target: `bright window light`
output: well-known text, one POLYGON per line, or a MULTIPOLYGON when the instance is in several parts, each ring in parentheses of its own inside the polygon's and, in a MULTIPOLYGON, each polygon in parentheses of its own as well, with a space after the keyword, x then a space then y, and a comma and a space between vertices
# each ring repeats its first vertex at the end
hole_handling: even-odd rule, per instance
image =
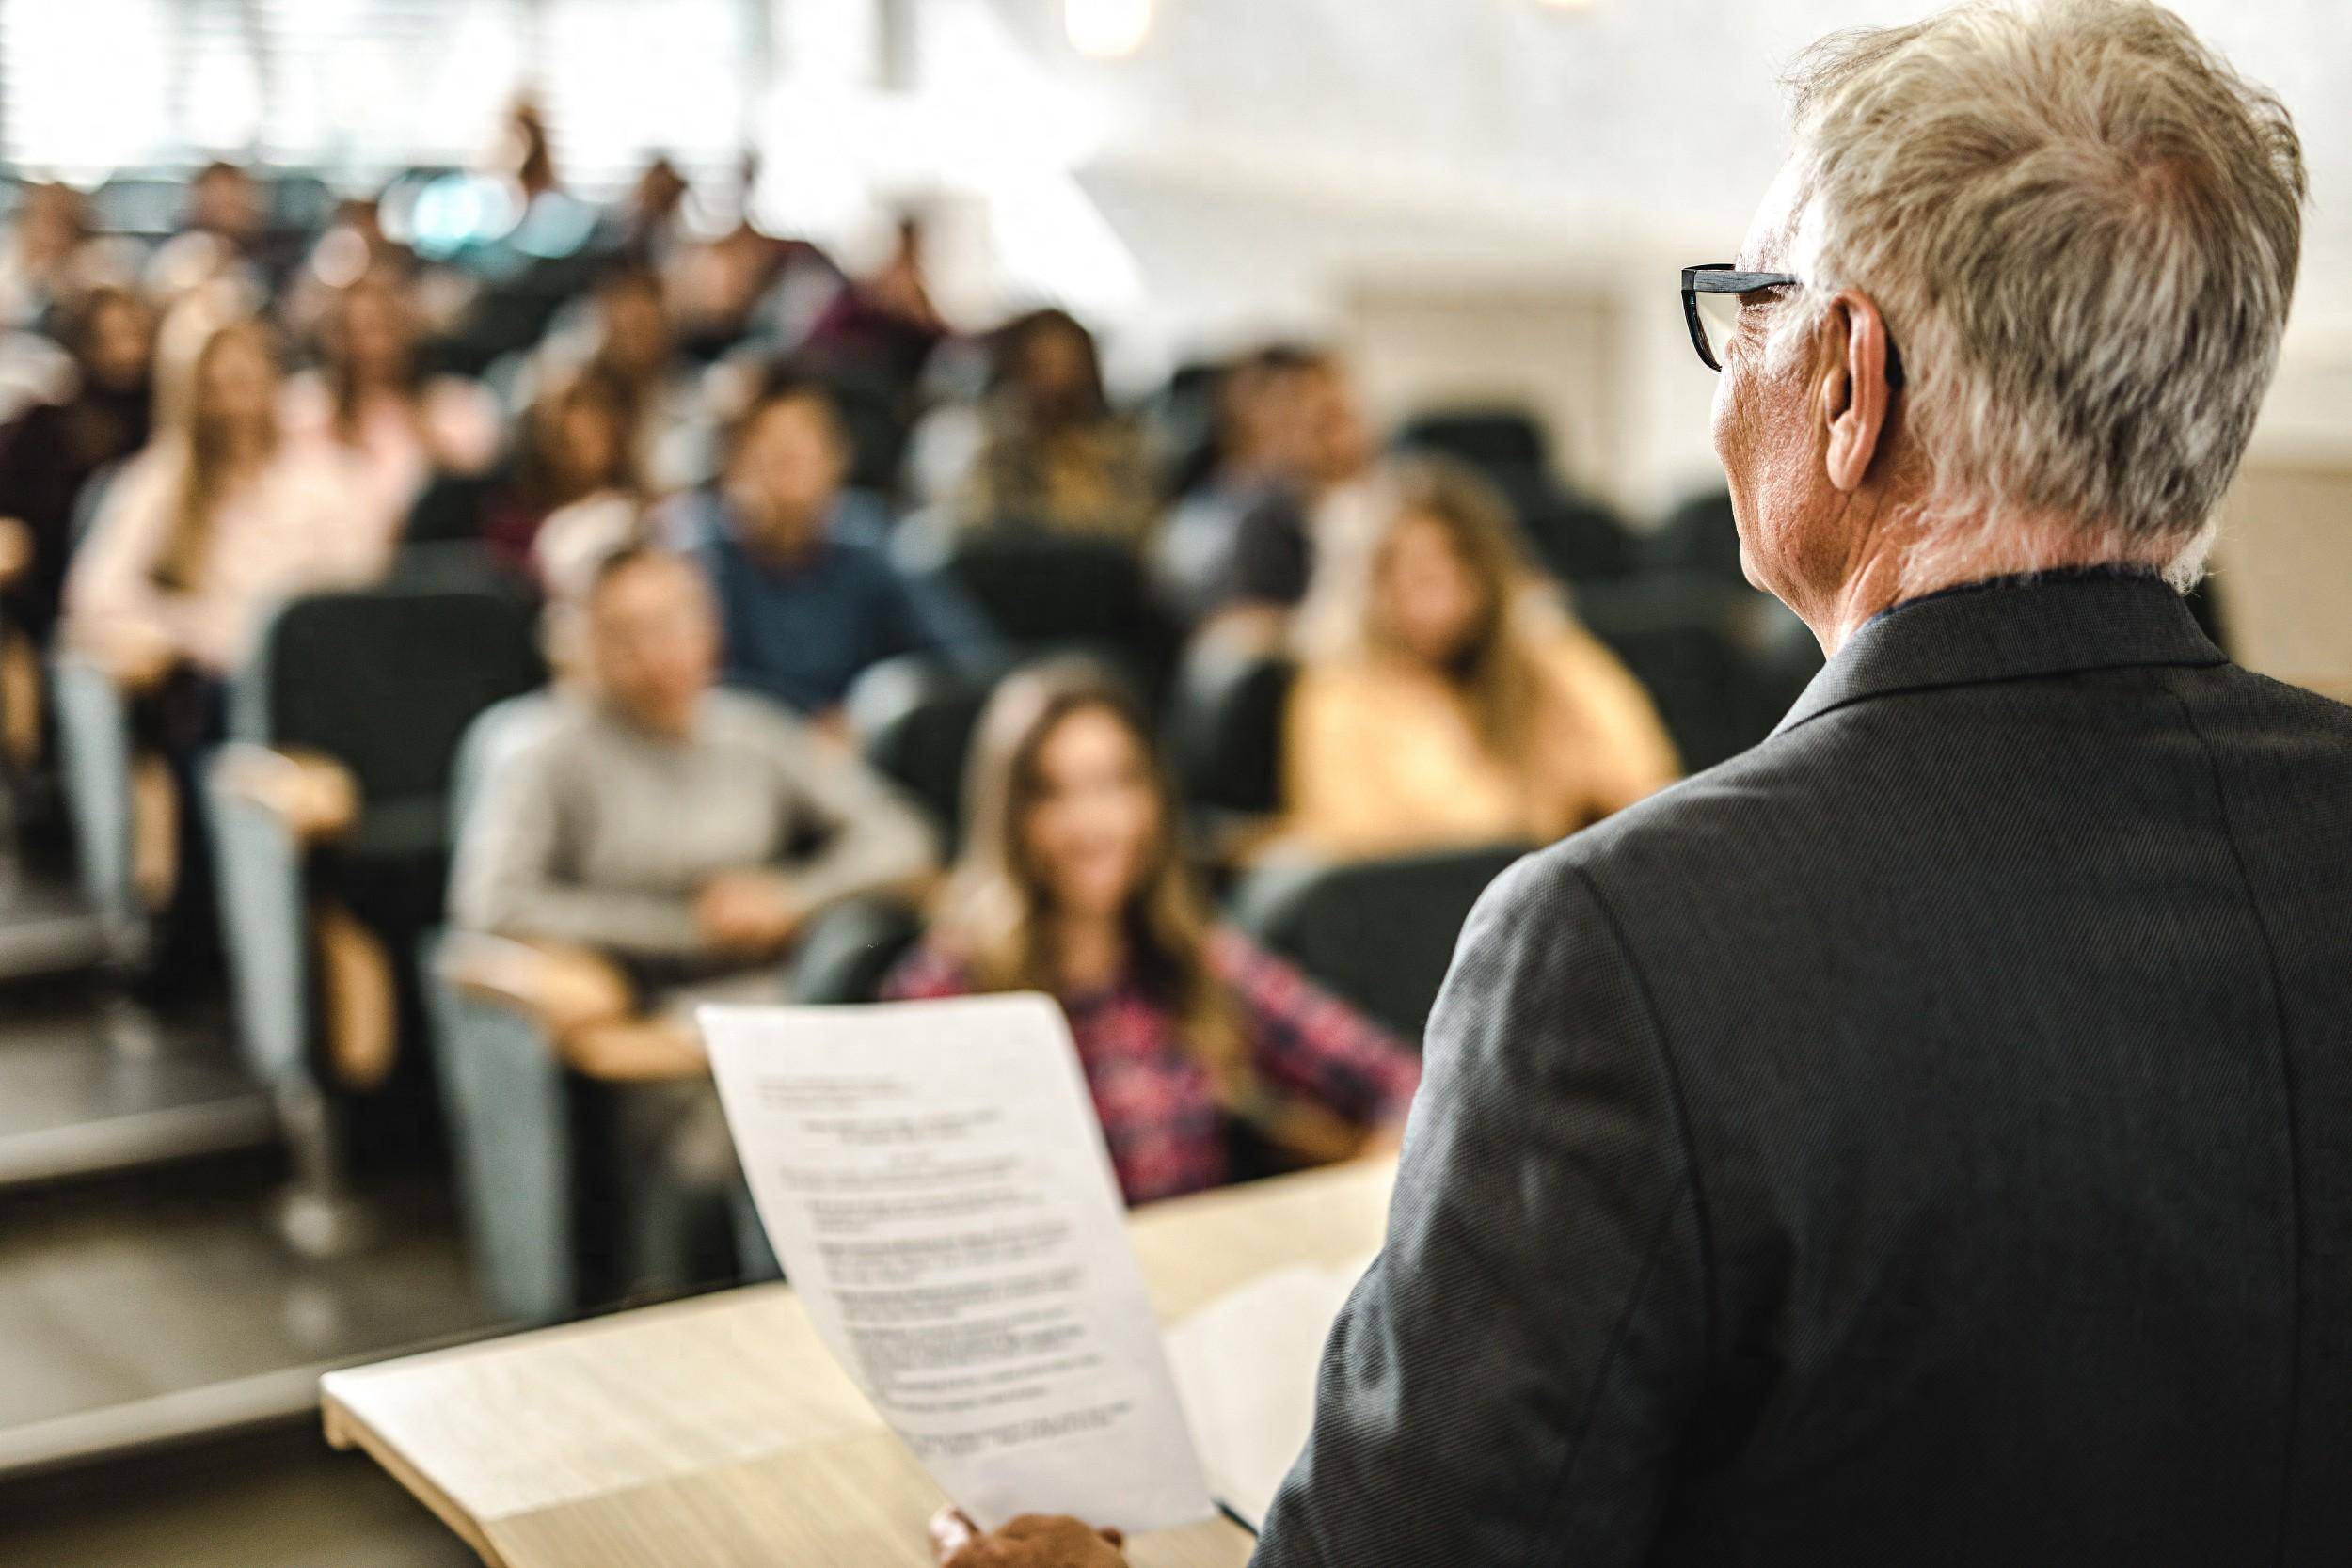
POLYGON ((1095 58, 1120 58, 1136 53, 1148 36, 1152 17, 1152 0, 1065 0, 1065 24, 1071 44, 1079 54, 1095 58))

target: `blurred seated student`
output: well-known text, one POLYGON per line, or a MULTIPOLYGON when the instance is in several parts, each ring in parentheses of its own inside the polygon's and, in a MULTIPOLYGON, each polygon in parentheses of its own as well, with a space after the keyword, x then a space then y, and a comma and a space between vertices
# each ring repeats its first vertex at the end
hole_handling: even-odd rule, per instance
POLYGON ((691 183, 667 154, 655 153, 641 167, 626 195, 603 215, 601 237, 619 254, 640 264, 659 269, 670 261, 682 241, 684 204, 691 190, 691 183))
POLYGON ((725 680, 817 717, 833 713, 858 674, 883 659, 914 652, 939 652, 977 662, 995 653, 995 640, 984 618, 949 585, 900 567, 887 546, 888 513, 878 498, 844 487, 850 451, 823 384, 780 370, 756 388, 732 429, 721 482, 675 499, 664 509, 660 526, 674 546, 690 553, 708 577, 723 623, 725 680))
POLYGON ((108 276, 97 244, 91 240, 87 200, 78 190, 62 182, 24 183, 16 209, 0 233, 0 423, 13 422, 34 406, 70 397, 75 377, 72 360, 61 343, 60 317, 81 288, 108 276))
POLYGON ((1187 626, 1205 620, 1227 597, 1244 521, 1263 508, 1279 508, 1295 516, 1310 476, 1312 399, 1309 384, 1321 363, 1311 352, 1284 343, 1253 350, 1224 370, 1216 379, 1210 456, 1200 478, 1184 490, 1161 528, 1152 548, 1153 574, 1163 601, 1187 626))
POLYGON ((892 252, 877 271, 859 278, 844 280, 816 314, 803 340, 803 350, 835 365, 856 368, 903 396, 913 394, 934 351, 951 333, 932 301, 923 261, 923 227, 919 214, 904 214, 898 220, 892 252))
POLYGON ((199 170, 189 182, 183 231, 211 235, 225 242, 247 257, 258 257, 266 241, 268 196, 250 170, 233 162, 215 160, 199 170))
POLYGON ((1141 546, 1158 514, 1158 501, 1139 426, 1108 404, 1094 337, 1065 310, 1047 309, 1023 316, 1000 329, 995 345, 991 389, 979 410, 977 444, 951 498, 953 522, 960 527, 1014 524, 1141 546))
POLYGON ((201 278, 231 277, 252 292, 255 302, 273 296, 294 259, 285 248, 292 235, 271 235, 269 220, 271 195, 247 167, 217 159, 198 171, 185 186, 185 202, 178 230, 149 256, 146 276, 150 298, 167 301, 201 278))
POLYGON ((384 270, 363 273, 329 295, 317 331, 320 364, 289 379, 280 413, 289 440, 325 442, 343 449, 358 461, 373 495, 388 515, 405 520, 417 498, 435 473, 474 474, 485 468, 497 454, 503 432, 496 403, 479 384, 458 376, 420 374, 412 305, 400 280, 384 270))
POLYGON ((1236 520, 1229 546, 1208 565, 1202 611, 1222 635, 1272 646, 1283 640, 1317 570, 1360 554, 1381 519, 1381 505, 1375 482, 1377 447, 1347 366, 1328 353, 1306 353, 1266 388, 1270 463, 1281 481, 1265 487, 1236 520))
POLYGON ((1082 662, 1039 665, 1008 678, 983 713, 973 762, 968 847, 925 942, 885 983, 885 996, 906 1000, 1028 989, 1054 994, 1065 1008, 1122 1190, 1132 1204, 1212 1187, 1229 1180, 1244 1137, 1295 1162, 1346 1158, 1394 1136, 1419 1081, 1419 1061, 1407 1047, 1233 929, 1210 924, 1178 847, 1176 807, 1142 714, 1113 680, 1082 662))
POLYGON ((487 168, 508 181, 527 207, 550 198, 568 199, 555 158, 544 107, 533 93, 526 88, 510 101, 502 114, 500 133, 487 156, 487 168))
POLYGON ((65 589, 66 626, 76 646, 133 688, 149 688, 177 671, 211 684, 238 668, 270 604, 305 590, 366 581, 385 568, 393 538, 389 521, 372 506, 358 466, 340 451, 283 440, 278 420, 281 376, 271 331, 258 320, 201 325, 183 389, 166 365, 155 436, 109 483, 71 567, 65 589))
POLYGON ((87 536, 74 553, 65 585, 63 636, 131 696, 134 879, 146 904, 166 913, 159 975, 195 974, 210 927, 203 894, 202 835, 191 830, 195 758, 221 736, 224 681, 244 662, 271 606, 301 592, 357 584, 379 576, 390 559, 391 534, 355 466, 338 451, 284 442, 278 429, 279 372, 271 332, 249 317, 217 324, 198 306, 167 325, 158 357, 157 429, 151 442, 107 481, 87 536))
POLYGON ((754 695, 714 689, 721 635, 708 586, 689 560, 637 546, 614 553, 595 571, 580 610, 584 689, 561 694, 540 726, 492 771, 462 833, 452 880, 452 918, 460 928, 588 954, 622 967, 641 1006, 726 977, 748 978, 753 994, 779 986, 778 962, 811 916, 839 899, 919 883, 935 866, 935 835, 914 809, 847 752, 821 742, 789 714, 754 695))
POLYGON ((87 239, 90 228, 87 199, 76 188, 59 182, 29 182, 20 187, 20 199, 5 233, 0 233, 0 332, 40 330, 52 310, 71 293, 76 256, 87 239))
POLYGON ((559 539, 581 527, 609 532, 605 519, 617 509, 632 515, 643 489, 630 439, 630 415, 627 391, 608 373, 591 363, 546 377, 519 421, 514 453, 501 468, 483 480, 447 479, 427 488, 410 514, 409 538, 458 539, 478 537, 499 562, 521 576, 538 580, 543 531, 559 539))
POLYGON ((592 293, 594 360, 626 394, 635 461, 652 494, 663 494, 706 481, 710 462, 699 370, 677 347, 661 276, 646 265, 624 262, 607 270, 592 293))
POLYGON ((1283 762, 1286 816, 1280 838, 1327 855, 1371 856, 1495 842, 1548 842, 1631 803, 1677 777, 1677 754, 1645 692, 1609 651, 1575 624, 1519 550, 1504 504, 1473 473, 1432 459, 1397 465, 1382 485, 1383 520, 1363 549, 1321 565, 1297 633, 1303 663, 1288 708, 1283 762))
MULTIPOLYGON (((309 238, 303 261, 278 293, 274 311, 284 332, 319 349, 330 317, 339 309, 342 294, 355 281, 375 276, 389 279, 403 294, 412 338, 448 325, 448 305, 437 300, 431 281, 451 275, 419 270, 414 255, 385 231, 380 196, 340 198, 328 221, 309 238)), ((452 277, 452 284, 463 293, 464 281, 452 277)))
POLYGON ((71 393, 60 402, 37 404, 0 432, 0 602, 8 626, 44 647, 58 613, 78 504, 92 478, 148 444, 152 401, 151 369, 154 337, 151 314, 136 294, 119 286, 98 286, 78 296, 64 311, 59 328, 76 372, 71 393))
MULTIPOLYGON (((665 273, 675 335, 680 354, 700 365, 717 364, 732 354, 800 342, 804 350, 826 354, 826 346, 806 341, 809 329, 844 285, 840 272, 821 249, 808 240, 771 236, 739 216, 734 227, 713 238, 679 245, 665 273)), ((740 175, 746 189, 756 175, 755 160, 747 159, 740 175)))

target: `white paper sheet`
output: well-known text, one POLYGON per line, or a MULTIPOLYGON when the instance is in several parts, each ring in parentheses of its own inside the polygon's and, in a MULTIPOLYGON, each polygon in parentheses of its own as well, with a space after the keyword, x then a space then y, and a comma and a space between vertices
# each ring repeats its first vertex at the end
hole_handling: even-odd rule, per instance
POLYGON ((1061 1012, 1047 997, 1020 995, 850 1007, 708 1007, 698 1014, 737 1148, 771 1244, 825 1342, 952 1499, 987 1528, 1025 1513, 1066 1513, 1136 1532, 1197 1522, 1214 1513, 1154 1322, 1095 1114, 1061 1012))
POLYGON ((1306 1443, 1311 1429, 1320 1359, 1334 1322, 1372 1259, 1338 1268, 1290 1267, 1261 1277, 1218 1298, 1172 1327, 1166 1338, 1178 1386, 1215 1495, 1253 1529, 1260 1528, 1275 1494, 1306 1443))

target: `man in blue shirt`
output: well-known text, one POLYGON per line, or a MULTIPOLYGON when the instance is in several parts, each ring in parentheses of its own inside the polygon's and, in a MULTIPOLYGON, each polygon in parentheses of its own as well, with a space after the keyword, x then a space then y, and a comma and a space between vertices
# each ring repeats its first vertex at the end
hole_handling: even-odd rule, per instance
POLYGON ((675 546, 691 555, 708 575, 724 620, 724 681, 766 694, 814 717, 832 713, 860 673, 884 659, 914 652, 936 652, 977 664, 996 654, 997 641, 983 616, 948 585, 900 566, 887 547, 888 512, 878 497, 843 488, 849 455, 830 396, 817 381, 781 372, 764 382, 732 430, 726 463, 717 484, 682 495, 668 508, 667 530, 675 546))

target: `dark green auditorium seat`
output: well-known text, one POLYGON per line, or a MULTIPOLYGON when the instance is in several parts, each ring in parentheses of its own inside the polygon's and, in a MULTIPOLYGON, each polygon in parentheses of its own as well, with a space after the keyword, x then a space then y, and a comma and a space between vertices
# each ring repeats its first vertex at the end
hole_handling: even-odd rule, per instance
POLYGON ((1465 919, 1478 896, 1527 847, 1498 846, 1382 860, 1322 864, 1268 864, 1248 876, 1234 892, 1230 906, 1234 922, 1266 947, 1289 958, 1324 986, 1418 1045, 1465 919))
MULTIPOLYGON (((452 838, 447 799, 459 741, 483 709, 538 685, 545 677, 530 608, 490 582, 430 572, 423 578, 296 598, 278 610, 230 694, 229 740, 207 767, 206 791, 238 1041, 249 1070, 279 1097, 299 1181, 285 1214, 291 1240, 315 1251, 336 1247, 344 1132, 368 1137, 346 1115, 384 1085, 422 1085, 416 1060, 423 1034, 413 955, 420 935, 437 921, 452 838), (374 945, 384 988, 349 995, 353 969, 323 962, 328 924, 374 945), (385 1034, 390 1057, 345 1050, 355 1027, 385 1034)), ((405 1124, 390 1137, 413 1142, 405 1124)))

